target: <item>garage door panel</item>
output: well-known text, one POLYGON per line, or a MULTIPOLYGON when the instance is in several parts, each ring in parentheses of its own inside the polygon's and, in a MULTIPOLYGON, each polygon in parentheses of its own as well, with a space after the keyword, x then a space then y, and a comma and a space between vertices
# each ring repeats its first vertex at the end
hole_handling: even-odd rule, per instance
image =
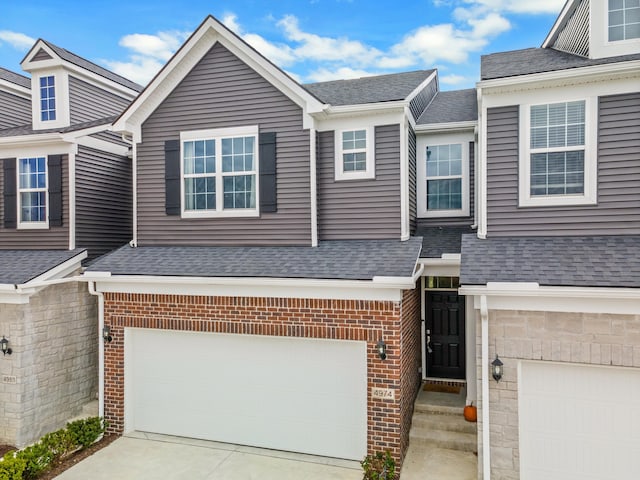
POLYGON ((561 364, 546 362, 522 362, 520 366, 519 390, 520 463, 522 480, 544 479, 549 480, 607 479, 628 480, 640 478, 640 415, 634 413, 640 393, 640 373, 639 369, 561 364))
POLYGON ((140 329, 128 329, 127 341, 126 375, 131 376, 125 394, 128 428, 138 430, 345 458, 360 459, 366 454, 366 394, 367 390, 366 343, 358 342, 184 332, 140 329))

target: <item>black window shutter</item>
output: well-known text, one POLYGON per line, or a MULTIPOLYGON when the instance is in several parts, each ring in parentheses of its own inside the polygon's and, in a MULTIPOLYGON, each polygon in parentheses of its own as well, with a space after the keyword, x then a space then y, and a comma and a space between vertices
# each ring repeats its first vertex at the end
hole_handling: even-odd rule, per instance
POLYGON ((3 182, 4 190, 3 194, 4 206, 4 228, 17 228, 17 210, 16 171, 16 159, 14 158, 2 159, 4 175, 3 182))
POLYGON ((49 186, 49 227, 57 227, 62 226, 62 157, 61 155, 49 155, 47 164, 48 168, 49 186))
POLYGON ((167 140, 165 143, 165 209, 167 215, 180 215, 181 211, 180 186, 180 144, 179 140, 167 140))
POLYGON ((276 170, 276 132, 267 132, 259 134, 259 155, 260 207, 260 213, 269 213, 277 211, 276 170))

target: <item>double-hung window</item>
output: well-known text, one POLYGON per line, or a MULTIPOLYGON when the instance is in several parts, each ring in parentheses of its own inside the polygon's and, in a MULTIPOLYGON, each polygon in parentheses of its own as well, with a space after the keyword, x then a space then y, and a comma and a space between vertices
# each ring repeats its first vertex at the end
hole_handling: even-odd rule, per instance
POLYGON ((640 38, 640 0, 608 0, 608 39, 610 42, 634 39, 640 38))
POLYGON ((17 174, 18 176, 18 199, 19 227, 28 228, 44 228, 48 227, 47 194, 48 183, 47 172, 47 161, 45 157, 33 157, 29 158, 19 158, 17 174))
POLYGON ((51 121, 56 120, 56 105, 55 82, 55 76, 45 76, 39 78, 40 84, 40 109, 41 121, 51 121))
POLYGON ((335 180, 362 179, 369 179, 375 177, 374 158, 374 153, 372 150, 373 132, 373 128, 361 128, 359 129, 336 131, 336 137, 335 180))
POLYGON ((445 145, 427 146, 426 155, 427 211, 458 210, 462 209, 462 144, 447 144, 445 145))
POLYGON ((520 192, 520 206, 574 204, 595 203, 595 160, 593 152, 589 152, 593 134, 589 131, 588 118, 589 101, 585 100, 571 101, 525 106, 523 111, 525 125, 524 148, 522 154, 520 192))
POLYGON ((186 217, 229 216, 247 216, 258 215, 257 201, 258 195, 258 127, 244 127, 243 128, 182 132, 181 136, 182 172, 182 214, 186 217))

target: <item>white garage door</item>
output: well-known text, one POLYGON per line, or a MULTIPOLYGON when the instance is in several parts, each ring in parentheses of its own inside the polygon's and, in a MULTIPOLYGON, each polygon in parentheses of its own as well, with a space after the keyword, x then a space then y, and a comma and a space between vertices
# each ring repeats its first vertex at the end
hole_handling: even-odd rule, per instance
POLYGON ((139 329, 127 329, 125 336, 125 431, 137 430, 326 456, 360 460, 366 453, 367 419, 367 375, 365 342, 339 341, 259 336, 215 334, 139 329))
POLYGON ((603 367, 555 364, 540 362, 521 362, 519 383, 519 407, 521 480, 593 480, 638 480, 640 476, 640 370, 629 368, 603 367))

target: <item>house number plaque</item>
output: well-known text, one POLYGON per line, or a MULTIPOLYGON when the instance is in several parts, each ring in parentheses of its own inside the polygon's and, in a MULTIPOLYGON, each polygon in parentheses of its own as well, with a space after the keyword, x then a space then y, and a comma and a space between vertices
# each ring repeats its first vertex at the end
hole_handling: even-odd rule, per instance
POLYGON ((372 397, 378 399, 391 400, 395 400, 395 391, 394 389, 382 388, 375 388, 375 386, 372 390, 372 397))

